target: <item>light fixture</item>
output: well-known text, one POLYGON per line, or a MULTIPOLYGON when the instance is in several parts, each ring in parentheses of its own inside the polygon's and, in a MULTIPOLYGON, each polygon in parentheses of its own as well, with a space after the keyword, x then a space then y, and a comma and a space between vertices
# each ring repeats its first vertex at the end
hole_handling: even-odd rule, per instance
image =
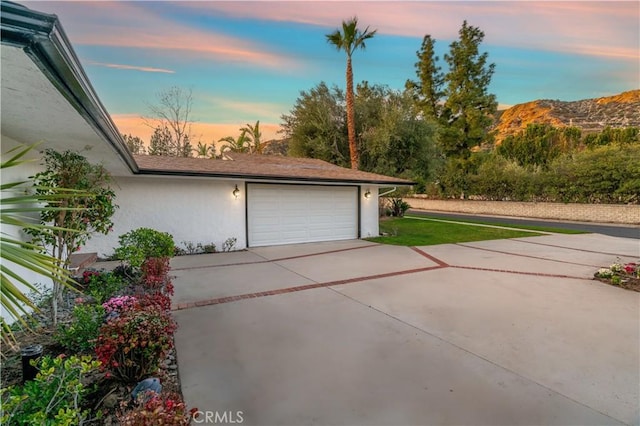
POLYGON ((371 195, 371 193, 369 189, 368 188, 364 194, 364 197, 367 199, 369 199, 371 195))
POLYGON ((238 187, 236 183, 235 188, 232 193, 236 199, 237 199, 240 192, 239 188, 238 187))

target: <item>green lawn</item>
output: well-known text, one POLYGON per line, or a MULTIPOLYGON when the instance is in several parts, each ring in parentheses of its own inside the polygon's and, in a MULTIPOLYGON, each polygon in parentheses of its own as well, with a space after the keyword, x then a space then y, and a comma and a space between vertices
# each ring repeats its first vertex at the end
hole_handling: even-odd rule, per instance
MULTIPOLYGON (((487 222, 463 219, 450 219, 439 217, 423 216, 419 216, 419 217, 436 220, 445 220, 463 223, 467 223, 482 224, 496 226, 502 226, 512 228, 532 230, 534 231, 549 232, 564 234, 581 234, 590 233, 587 231, 583 231, 579 230, 558 228, 538 226, 523 225, 511 224, 492 222, 487 222)), ((410 218, 414 216, 407 215, 407 218, 410 218)))
POLYGON ((380 231, 390 235, 366 239, 370 241, 386 244, 409 246, 419 246, 498 239, 537 236, 544 235, 540 233, 511 230, 454 223, 447 223, 408 218, 392 218, 380 222, 380 231))

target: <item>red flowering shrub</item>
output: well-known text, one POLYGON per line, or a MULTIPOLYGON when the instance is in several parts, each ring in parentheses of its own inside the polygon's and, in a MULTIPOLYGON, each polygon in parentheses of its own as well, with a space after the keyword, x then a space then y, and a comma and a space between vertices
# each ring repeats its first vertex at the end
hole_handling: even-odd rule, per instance
POLYGON ((162 287, 168 279, 168 273, 170 269, 169 261, 169 257, 153 257, 145 260, 141 267, 142 271, 142 281, 145 286, 152 289, 157 289, 162 287))
POLYGON ((167 353, 173 346, 173 334, 177 327, 168 310, 162 309, 153 304, 145 306, 138 304, 132 308, 123 310, 118 317, 109 320, 101 327, 96 346, 96 354, 102 365, 117 379, 127 382, 135 382, 155 372, 158 368, 159 363, 166 357, 167 353))
POLYGON ((154 394, 150 399, 148 395, 143 394, 138 396, 138 405, 131 410, 118 416, 119 423, 124 426, 154 426, 158 425, 177 426, 188 426, 193 416, 197 409, 186 410, 186 405, 177 393, 169 393, 160 395, 154 394))
POLYGON ((86 285, 90 283, 92 277, 101 275, 100 274, 100 272, 93 270, 87 270, 83 272, 81 280, 81 284, 86 285))
POLYGON ((171 300, 169 296, 163 293, 159 292, 152 293, 147 293, 139 297, 137 301, 140 307, 146 307, 151 306, 163 311, 169 311, 171 308, 171 300))

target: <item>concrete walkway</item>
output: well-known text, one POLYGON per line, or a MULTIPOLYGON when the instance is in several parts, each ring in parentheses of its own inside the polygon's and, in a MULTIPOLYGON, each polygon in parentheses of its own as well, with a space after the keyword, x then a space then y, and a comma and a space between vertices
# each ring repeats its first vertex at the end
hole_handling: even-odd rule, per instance
POLYGON ((187 404, 222 420, 261 425, 339 424, 410 425, 591 425, 639 423, 640 351, 640 295, 591 280, 596 269, 616 261, 639 261, 640 249, 636 240, 592 234, 558 235, 414 248, 378 245, 363 240, 258 248, 243 252, 179 257, 171 260, 175 279, 174 313, 180 327, 176 335, 179 371, 187 404))

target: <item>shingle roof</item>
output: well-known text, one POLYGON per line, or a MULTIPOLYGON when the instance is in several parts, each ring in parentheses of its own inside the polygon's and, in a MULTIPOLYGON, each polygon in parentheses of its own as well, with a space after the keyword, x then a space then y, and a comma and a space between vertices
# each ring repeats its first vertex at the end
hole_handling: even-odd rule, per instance
POLYGON ((364 183, 388 185, 413 185, 412 181, 393 177, 340 167, 318 159, 299 158, 276 156, 228 153, 229 160, 135 155, 133 156, 139 168, 139 174, 189 176, 205 176, 212 177, 257 180, 300 181, 342 183, 364 183))

